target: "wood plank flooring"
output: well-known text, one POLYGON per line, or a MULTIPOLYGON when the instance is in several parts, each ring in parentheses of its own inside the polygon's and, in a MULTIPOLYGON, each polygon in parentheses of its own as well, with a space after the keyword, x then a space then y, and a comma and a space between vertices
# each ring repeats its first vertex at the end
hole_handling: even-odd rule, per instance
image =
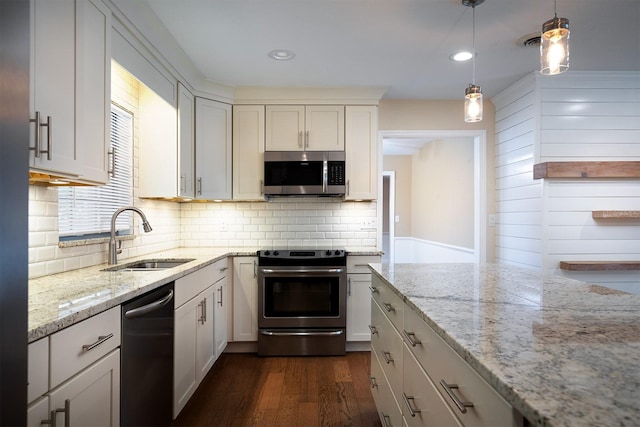
POLYGON ((369 380, 370 352, 349 352, 345 357, 259 357, 254 354, 223 353, 179 416, 172 425, 190 427, 221 426, 309 427, 332 426, 372 427, 381 426, 370 389, 369 380))

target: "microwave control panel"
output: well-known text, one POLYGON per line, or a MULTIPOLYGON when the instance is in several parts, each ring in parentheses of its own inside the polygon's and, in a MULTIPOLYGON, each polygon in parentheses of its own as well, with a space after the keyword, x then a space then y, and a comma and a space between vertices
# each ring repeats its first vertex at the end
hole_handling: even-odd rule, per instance
POLYGON ((328 185, 345 185, 345 161, 327 161, 328 171, 328 185))

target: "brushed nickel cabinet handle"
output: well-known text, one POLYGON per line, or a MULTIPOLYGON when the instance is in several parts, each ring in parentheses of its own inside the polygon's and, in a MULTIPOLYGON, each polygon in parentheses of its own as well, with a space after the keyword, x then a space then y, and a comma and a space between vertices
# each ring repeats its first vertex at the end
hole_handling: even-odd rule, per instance
POLYGON ((373 389, 377 387, 378 387, 378 385, 376 381, 376 378, 372 376, 370 376, 369 379, 370 384, 372 388, 373 389))
POLYGON ((309 133, 308 129, 305 133, 305 148, 308 148, 309 146, 309 133))
POLYGON ((391 312, 394 311, 395 313, 395 308, 389 303, 383 303, 387 312, 391 312))
POLYGON ((202 179, 200 176, 197 180, 198 187, 197 192, 200 195, 202 195, 202 179))
POLYGON ((369 288, 372 294, 378 293, 379 295, 379 290, 377 288, 370 286, 369 287, 369 288))
POLYGON ((82 345, 82 350, 86 352, 91 350, 100 345, 106 341, 114 336, 112 332, 110 334, 103 336, 99 336, 97 341, 91 344, 88 344, 82 345))
POLYGON ((58 408, 50 411, 50 419, 41 421, 41 425, 50 425, 53 427, 57 427, 57 413, 61 413, 61 412, 65 414, 65 418, 64 427, 70 427, 70 399, 65 399, 65 408, 58 408))
POLYGON ((394 360, 391 355, 391 353, 386 351, 383 351, 381 352, 386 363, 389 364, 394 362, 394 360))
POLYGON ((42 123, 40 123, 40 127, 47 127, 47 150, 44 150, 40 149, 40 153, 46 153, 47 155, 47 160, 51 160, 52 158, 52 120, 51 116, 47 116, 47 122, 46 124, 42 123))
POLYGON ((382 417, 384 421, 384 427, 393 427, 391 423, 390 417, 388 414, 384 414, 382 411, 382 417))
POLYGON ((415 418, 416 414, 421 412, 421 410, 417 408, 415 408, 411 405, 410 401, 412 401, 415 403, 414 397, 406 395, 407 394, 403 392, 402 394, 405 404, 409 410, 411 416, 415 418))
POLYGON ((369 328, 372 335, 378 334, 378 331, 376 327, 372 325, 369 325, 369 328))
POLYGON ((34 119, 30 119, 30 123, 35 123, 35 147, 29 147, 29 151, 34 151, 35 158, 39 158, 40 156, 41 135, 40 122, 40 112, 36 110, 34 119))
POLYGON ((456 384, 447 384, 444 380, 440 380, 440 384, 444 389, 447 394, 454 403, 459 410, 463 414, 467 412, 467 408, 474 406, 472 402, 465 402, 461 401, 459 397, 455 394, 453 390, 460 387, 456 384))
POLYGON ((407 332, 407 331, 403 329, 403 333, 412 347, 416 347, 416 345, 421 344, 422 344, 420 340, 416 338, 416 336, 414 332, 407 332))

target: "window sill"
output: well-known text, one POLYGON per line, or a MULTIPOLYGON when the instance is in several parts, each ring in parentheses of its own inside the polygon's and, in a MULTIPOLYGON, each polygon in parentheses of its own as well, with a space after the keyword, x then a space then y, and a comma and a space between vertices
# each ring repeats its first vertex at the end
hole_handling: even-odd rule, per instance
MULTIPOLYGON (((60 248, 67 248, 72 247, 85 246, 97 244, 108 243, 111 237, 101 237, 99 238, 95 238, 83 239, 64 241, 59 241, 58 246, 60 248)), ((131 234, 131 235, 116 236, 116 240, 131 240, 135 239, 135 235, 131 234)))

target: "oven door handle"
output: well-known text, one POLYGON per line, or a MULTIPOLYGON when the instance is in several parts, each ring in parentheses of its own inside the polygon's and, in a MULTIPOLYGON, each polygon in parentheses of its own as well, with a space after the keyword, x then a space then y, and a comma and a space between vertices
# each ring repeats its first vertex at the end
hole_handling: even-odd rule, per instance
POLYGON ((338 336, 343 334, 344 332, 343 330, 325 331, 278 331, 264 330, 260 330, 260 334, 268 336, 338 336))
POLYGON ((313 269, 306 268, 286 269, 282 269, 264 268, 262 267, 258 269, 261 273, 268 274, 282 274, 286 273, 289 274, 293 273, 296 274, 301 273, 324 274, 339 274, 344 272, 344 268, 331 268, 319 269, 321 268, 313 269))

